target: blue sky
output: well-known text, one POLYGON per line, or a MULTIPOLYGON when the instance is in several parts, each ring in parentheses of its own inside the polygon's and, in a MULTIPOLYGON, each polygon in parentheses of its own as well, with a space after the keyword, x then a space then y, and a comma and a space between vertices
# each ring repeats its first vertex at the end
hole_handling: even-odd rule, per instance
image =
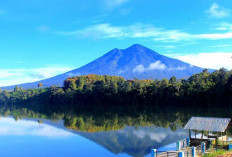
POLYGON ((125 48, 135 43, 138 43, 148 47, 162 54, 177 58, 195 65, 207 68, 216 68, 225 67, 232 70, 232 4, 230 0, 196 0, 192 1, 180 0, 93 0, 86 1, 82 0, 9 0, 0 0, 0 86, 34 81, 50 77, 84 65, 97 58, 114 48, 125 48))

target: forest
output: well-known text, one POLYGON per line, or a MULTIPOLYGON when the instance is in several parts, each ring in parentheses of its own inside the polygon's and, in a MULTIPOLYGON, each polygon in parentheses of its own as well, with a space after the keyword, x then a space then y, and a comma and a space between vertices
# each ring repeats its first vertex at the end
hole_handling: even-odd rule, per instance
POLYGON ((124 78, 116 76, 98 75, 88 75, 69 78, 64 81, 64 86, 62 87, 53 86, 49 88, 43 88, 43 84, 39 84, 37 89, 29 89, 25 90, 16 86, 14 91, 0 91, 0 104, 31 104, 42 103, 51 104, 52 106, 86 104, 93 104, 110 105, 115 107, 115 105, 120 106, 125 106, 129 105, 130 107, 166 105, 208 105, 219 105, 227 106, 231 104, 232 100, 232 71, 228 71, 223 68, 222 69, 209 73, 207 69, 186 79, 176 79, 174 76, 169 79, 155 80, 139 80, 135 78, 132 80, 125 80, 124 78))

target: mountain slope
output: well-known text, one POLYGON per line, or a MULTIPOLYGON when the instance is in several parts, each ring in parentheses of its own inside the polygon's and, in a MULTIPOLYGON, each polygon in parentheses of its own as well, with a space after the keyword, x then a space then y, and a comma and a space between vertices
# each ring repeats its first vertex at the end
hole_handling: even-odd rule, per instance
MULTIPOLYGON (((186 78, 192 74, 201 72, 203 69, 189 64, 176 59, 174 59, 161 55, 156 52, 141 45, 136 44, 126 49, 114 49, 107 53, 101 57, 86 65, 63 74, 54 77, 39 81, 31 83, 20 84, 19 86, 25 88, 25 89, 30 88, 37 88, 38 83, 42 83, 46 87, 53 85, 57 85, 62 86, 63 82, 66 78, 74 76, 91 74, 108 75, 121 76, 127 79, 137 78, 140 79, 148 79, 150 78, 155 79, 170 78, 171 76, 175 76, 178 78, 186 78)), ((15 86, 10 86, 9 87, 5 87, 2 89, 11 89, 15 86)))

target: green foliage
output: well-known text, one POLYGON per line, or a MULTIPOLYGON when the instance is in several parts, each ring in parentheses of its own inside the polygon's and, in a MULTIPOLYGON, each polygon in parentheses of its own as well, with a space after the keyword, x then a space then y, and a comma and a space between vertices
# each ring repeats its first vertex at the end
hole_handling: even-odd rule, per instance
POLYGON ((231 153, 231 151, 221 150, 217 150, 219 151, 214 152, 216 151, 212 152, 211 152, 208 154, 203 155, 203 157, 216 157, 220 155, 225 155, 223 154, 231 153))
POLYGON ((177 80, 175 76, 171 77, 169 80, 169 84, 173 84, 172 85, 176 83, 177 80))
POLYGON ((17 86, 15 86, 14 91, 16 92, 20 91, 19 87, 17 86))
POLYGON ((16 86, 14 91, 9 92, 7 91, 0 92, 0 104, 14 104, 36 102, 44 102, 48 104, 52 107, 57 107, 64 108, 64 104, 73 105, 81 103, 98 104, 110 104, 107 106, 102 107, 102 111, 106 108, 120 108, 120 106, 125 106, 129 108, 131 113, 131 109, 136 111, 139 107, 141 108, 160 105, 164 106, 166 105, 170 106, 191 105, 203 105, 203 106, 223 104, 222 106, 226 107, 232 105, 232 72, 221 69, 210 74, 207 69, 200 73, 195 74, 187 79, 178 80, 174 76, 169 79, 155 80, 141 80, 137 79, 131 80, 126 80, 122 77, 102 75, 88 75, 69 78, 64 81, 64 88, 53 86, 49 88, 45 88, 21 90, 16 86))

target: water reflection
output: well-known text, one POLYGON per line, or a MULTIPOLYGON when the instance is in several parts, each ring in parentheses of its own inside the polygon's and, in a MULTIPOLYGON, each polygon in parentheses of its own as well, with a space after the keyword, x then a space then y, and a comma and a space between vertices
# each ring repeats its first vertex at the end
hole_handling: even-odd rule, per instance
POLYGON ((152 126, 146 127, 135 127, 131 126, 129 127, 125 127, 124 129, 116 131, 99 132, 95 133, 82 132, 78 132, 78 134, 91 140, 99 144, 116 154, 123 153, 125 153, 135 157, 140 157, 145 156, 150 153, 151 148, 159 148, 163 146, 174 142, 183 139, 187 137, 188 133, 184 130, 180 128, 179 128, 175 131, 173 131, 169 128, 165 128, 152 126))
MULTIPOLYGON (((119 157, 129 156, 140 157, 147 156, 152 148, 159 148, 185 138, 188 136, 188 132, 182 129, 191 116, 200 116, 204 113, 204 116, 214 116, 216 117, 225 116, 224 112, 221 112, 220 109, 214 110, 192 108, 153 108, 153 110, 143 111, 130 113, 126 112, 114 112, 112 111, 104 112, 99 109, 97 110, 75 110, 75 108, 63 110, 53 110, 45 106, 41 106, 41 108, 31 107, 20 107, 13 105, 15 106, 4 106, 0 108, 0 113, 3 117, 0 121, 0 149, 0 156, 2 153, 4 157, 16 156, 16 152, 22 152, 21 156, 36 156, 25 154, 25 152, 40 154, 40 156, 76 156, 80 157, 84 156, 119 157), (11 150, 7 149, 11 147, 13 148, 11 150)), ((175 145, 168 145, 173 149, 175 145)))
POLYGON ((2 118, 0 121, 0 136, 9 135, 22 136, 26 135, 39 136, 51 137, 56 138, 60 138, 68 136, 73 136, 73 133, 54 127, 51 126, 47 124, 38 124, 38 122, 27 120, 18 120, 16 121, 15 119, 8 117, 6 118, 2 118))
POLYGON ((17 121, 11 117, 4 117, 0 119, 0 136, 1 140, 0 145, 1 148, 11 147, 13 149, 1 149, 0 153, 6 157, 11 156, 27 156, 31 153, 35 153, 37 154, 32 156, 40 156, 45 153, 50 156, 64 156, 65 152, 71 156, 92 156, 91 152, 98 153, 93 156, 115 156, 120 157, 129 156, 142 157, 148 155, 151 148, 157 148, 184 138, 187 136, 187 132, 179 127, 176 131, 173 131, 169 128, 165 128, 153 126, 146 127, 136 126, 127 126, 121 130, 113 131, 102 131, 93 133, 66 129, 62 120, 54 122, 47 120, 41 120, 44 122, 39 124, 37 119, 18 119, 17 121), (26 151, 29 154, 25 154, 26 151))
POLYGON ((50 124, 39 124, 36 119, 35 121, 27 120, 20 120, 16 121, 10 117, 5 117, 0 120, 0 155, 6 157, 32 157, 30 156, 36 157, 47 156, 66 157, 64 156, 73 157, 86 157, 90 156, 113 157, 119 156, 122 157, 127 157, 130 155, 124 154, 116 155, 107 150, 99 145, 83 137, 78 135, 77 133, 73 133, 67 130, 64 130, 56 127, 57 123, 47 122, 50 124))

